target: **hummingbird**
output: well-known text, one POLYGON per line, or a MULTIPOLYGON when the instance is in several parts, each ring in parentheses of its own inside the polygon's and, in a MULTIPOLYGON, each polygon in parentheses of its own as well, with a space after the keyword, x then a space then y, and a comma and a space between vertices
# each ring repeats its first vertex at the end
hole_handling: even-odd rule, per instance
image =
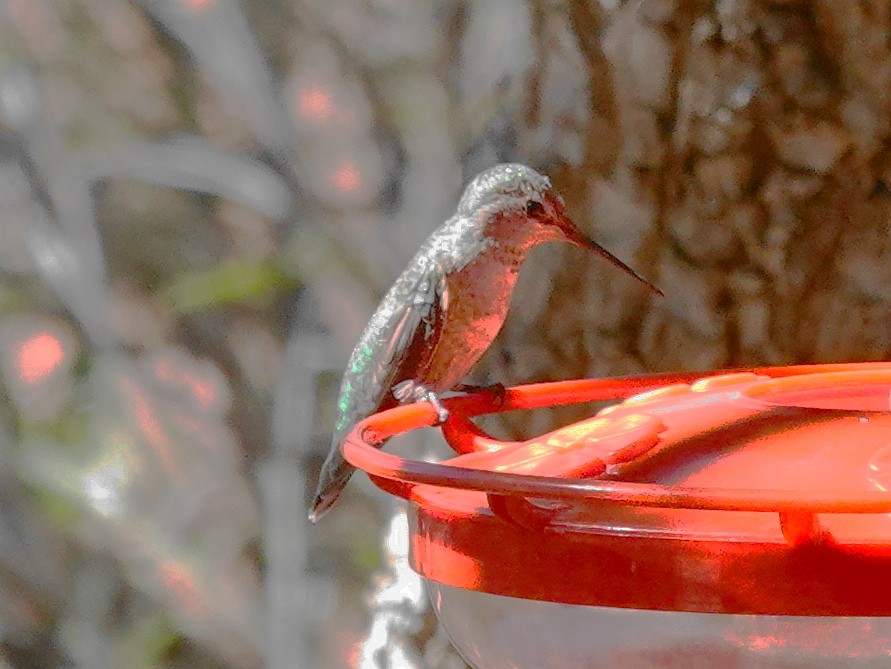
POLYGON ((322 467, 309 518, 315 524, 332 506, 355 469, 342 457, 342 441, 356 423, 373 414, 409 401, 431 402, 440 424, 449 418, 439 396, 456 388, 491 344, 507 317, 510 299, 523 261, 534 247, 545 242, 564 241, 596 253, 662 296, 661 291, 600 245, 585 235, 565 213, 565 203, 546 176, 523 164, 506 163, 495 166, 478 174, 467 186, 460 199, 456 213, 431 234, 383 298, 355 347, 342 378, 331 445, 322 467))

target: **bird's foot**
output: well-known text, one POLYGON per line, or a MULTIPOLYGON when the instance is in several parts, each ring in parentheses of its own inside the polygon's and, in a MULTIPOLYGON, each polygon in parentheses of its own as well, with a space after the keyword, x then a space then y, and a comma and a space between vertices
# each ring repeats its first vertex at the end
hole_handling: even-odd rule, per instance
POLYGON ((444 423, 449 419, 449 411, 444 407, 438 394, 423 385, 411 380, 406 380, 393 387, 392 394, 400 403, 417 402, 426 401, 430 403, 436 412, 438 425, 444 423))
POLYGON ((501 406, 504 402, 506 397, 507 391, 506 387, 501 383, 496 383, 485 385, 460 384, 454 388, 455 391, 468 394, 475 393, 488 393, 492 395, 493 402, 495 406, 501 406))

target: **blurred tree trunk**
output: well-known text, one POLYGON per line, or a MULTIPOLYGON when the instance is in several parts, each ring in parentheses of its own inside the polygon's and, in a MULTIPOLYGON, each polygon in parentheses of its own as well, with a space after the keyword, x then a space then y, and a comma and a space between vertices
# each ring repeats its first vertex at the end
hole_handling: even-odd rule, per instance
POLYGON ((582 165, 551 172, 580 224, 665 290, 664 300, 650 295, 614 269, 573 249, 554 249, 535 260, 538 270, 527 270, 499 349, 485 359, 489 375, 511 382, 667 370, 887 358, 891 331, 888 224, 891 213, 891 174, 888 151, 891 60, 888 40, 890 7, 887 2, 765 1, 674 2, 670 0, 616 3, 573 0, 566 11, 541 14, 550 25, 573 34, 589 78, 590 102, 582 165), (541 288, 548 270, 554 281, 551 290, 541 288))

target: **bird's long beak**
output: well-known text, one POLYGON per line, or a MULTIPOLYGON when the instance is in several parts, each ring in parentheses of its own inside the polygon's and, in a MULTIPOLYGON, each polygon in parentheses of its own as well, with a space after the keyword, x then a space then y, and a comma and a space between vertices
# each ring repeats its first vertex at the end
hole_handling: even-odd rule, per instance
POLYGON ((599 255, 627 273, 643 284, 654 293, 664 297, 663 292, 650 282, 642 277, 629 266, 619 259, 596 242, 591 239, 581 232, 575 224, 568 217, 562 216, 559 226, 568 241, 581 248, 589 250, 599 255))

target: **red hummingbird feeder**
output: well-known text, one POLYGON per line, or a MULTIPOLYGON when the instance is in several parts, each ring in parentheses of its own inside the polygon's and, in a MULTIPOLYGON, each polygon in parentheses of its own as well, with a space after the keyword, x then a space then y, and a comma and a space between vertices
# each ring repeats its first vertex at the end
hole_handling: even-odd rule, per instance
POLYGON ((435 411, 420 403, 379 413, 358 424, 344 444, 345 459, 367 472, 380 488, 410 500, 411 564, 424 578, 440 621, 465 659, 479 669, 610 667, 891 667, 891 362, 750 369, 732 373, 658 375, 539 384, 509 389, 498 407, 488 393, 445 400, 452 416, 441 428, 457 457, 436 464, 403 459, 372 448, 380 439, 434 423, 435 411), (482 433, 468 418, 482 414, 609 399, 623 400, 582 421, 522 442, 498 441, 482 433))

